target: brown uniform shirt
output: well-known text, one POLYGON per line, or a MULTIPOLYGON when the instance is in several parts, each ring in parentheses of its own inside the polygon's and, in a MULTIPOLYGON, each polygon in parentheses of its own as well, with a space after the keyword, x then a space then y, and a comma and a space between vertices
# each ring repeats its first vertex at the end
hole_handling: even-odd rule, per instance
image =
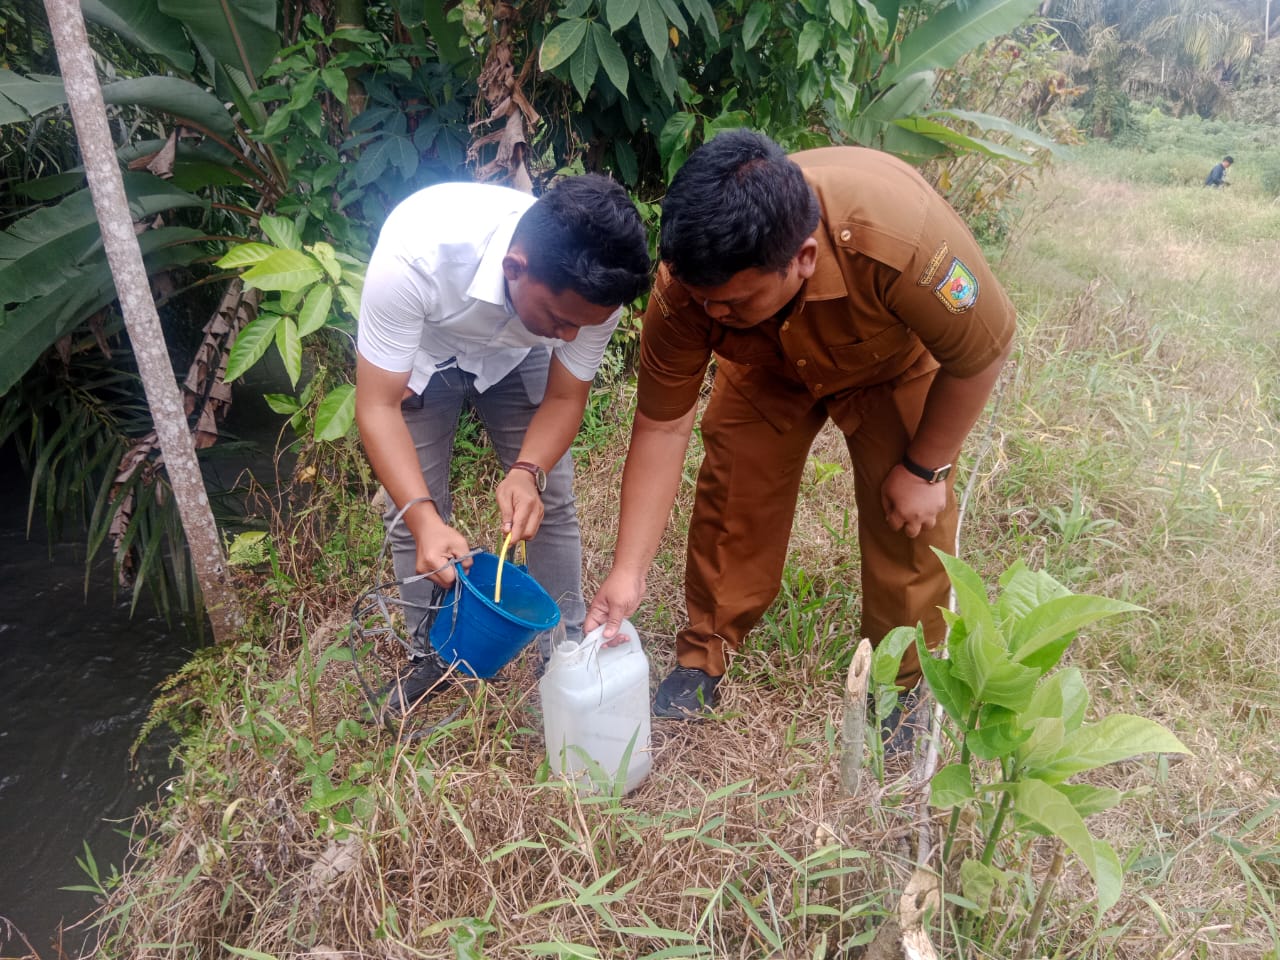
POLYGON ((855 147, 829 147, 792 154, 818 198, 821 211, 816 271, 802 288, 790 312, 746 330, 729 329, 712 319, 665 267, 661 267, 643 323, 638 381, 638 410, 653 420, 668 421, 686 414, 696 401, 711 354, 717 355, 720 372, 778 429, 786 430, 796 415, 822 399, 836 423, 847 431, 856 428, 855 397, 860 390, 940 368, 960 378, 975 375, 1000 356, 1014 334, 1015 310, 992 274, 970 231, 946 201, 910 166, 886 153, 855 147))

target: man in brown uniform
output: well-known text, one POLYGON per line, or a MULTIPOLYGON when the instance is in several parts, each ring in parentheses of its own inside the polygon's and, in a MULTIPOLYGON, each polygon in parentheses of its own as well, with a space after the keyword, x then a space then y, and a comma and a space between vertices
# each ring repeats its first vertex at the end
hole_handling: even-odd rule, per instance
MULTIPOLYGON (((813 438, 829 417, 844 433, 853 463, 862 565, 862 633, 877 642, 893 627, 922 622, 930 648, 942 640, 949 582, 931 547, 953 552, 957 513, 950 466, 984 406, 1011 346, 1016 315, 962 220, 911 167, 891 156, 862 148, 832 146, 789 157, 764 136, 742 130, 722 134, 695 151, 670 185, 661 220, 661 268, 643 324, 637 410, 623 478, 620 526, 613 568, 589 607, 585 629, 606 623, 606 635, 635 611, 678 488, 700 387, 713 352, 719 366, 701 430, 705 449, 688 540, 686 583, 688 626, 677 635, 678 668, 658 687, 655 714, 685 718, 704 713, 726 668, 725 647, 735 650, 778 593, 802 473, 813 438)), ((921 674, 914 649, 903 660, 898 683, 912 690, 921 674)))

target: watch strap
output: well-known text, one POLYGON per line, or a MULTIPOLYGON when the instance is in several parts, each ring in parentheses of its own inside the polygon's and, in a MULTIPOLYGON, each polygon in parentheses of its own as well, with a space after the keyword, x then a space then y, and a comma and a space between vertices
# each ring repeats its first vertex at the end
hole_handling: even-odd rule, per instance
POLYGON ((952 465, 949 463, 934 469, 927 468, 912 460, 905 452, 901 461, 903 467, 909 472, 928 483, 933 484, 943 480, 949 475, 952 465))
POLYGON ((544 470, 536 464, 528 461, 517 461, 510 466, 512 470, 518 469, 526 471, 533 475, 536 487, 541 494, 545 489, 546 483, 546 475, 544 470))

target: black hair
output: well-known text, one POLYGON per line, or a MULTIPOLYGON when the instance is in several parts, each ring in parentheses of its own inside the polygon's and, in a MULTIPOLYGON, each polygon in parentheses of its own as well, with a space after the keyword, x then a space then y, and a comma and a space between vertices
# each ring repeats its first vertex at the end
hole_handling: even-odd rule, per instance
POLYGON ((820 217, 819 204, 798 166, 771 139, 747 129, 723 132, 694 151, 673 179, 663 203, 660 237, 660 255, 677 278, 693 286, 716 287, 745 269, 785 271, 806 239, 816 230, 820 217))
POLYGON ((651 267, 645 229, 636 209, 624 188, 607 177, 594 174, 569 177, 556 183, 523 214, 513 235, 512 245, 518 244, 527 258, 529 276, 559 294, 568 288, 596 306, 612 306, 629 303, 648 289, 651 267))
POLYGON ((1224 162, 1230 164, 1234 164, 1234 158, 1228 155, 1223 158, 1224 162))

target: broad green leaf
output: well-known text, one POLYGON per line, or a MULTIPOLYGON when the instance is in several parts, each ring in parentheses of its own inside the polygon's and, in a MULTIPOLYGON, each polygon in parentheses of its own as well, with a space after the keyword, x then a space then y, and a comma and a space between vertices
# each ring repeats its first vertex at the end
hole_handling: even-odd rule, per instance
POLYGON ((545 71, 551 70, 568 60, 579 48, 588 35, 589 22, 582 19, 571 19, 558 25, 550 31, 544 39, 540 51, 539 67, 545 71))
POLYGON ((1019 767, 1034 770, 1051 760, 1060 751, 1066 735, 1066 728, 1061 717, 1050 716, 1031 723, 1031 735, 1017 747, 1016 758, 1019 767))
POLYGON ((1096 859, 1094 841, 1082 819, 1068 800, 1050 785, 1038 779, 1030 778, 1021 781, 999 785, 1012 795, 1015 809, 1022 816, 1034 821, 1062 840, 1067 847, 1081 859, 1092 874, 1096 873, 1096 859))
POLYGON ((949 109, 929 111, 929 117, 947 117, 973 123, 983 130, 992 130, 1008 133, 1016 139, 1027 142, 1056 153, 1061 151, 1060 145, 1039 133, 999 116, 980 112, 949 109))
POLYGON ((0 115, 0 123, 22 122, 46 110, 66 103, 65 89, 60 79, 52 77, 24 77, 4 68, 0 68, 0 108, 6 108, 6 112, 0 115), (8 100, 19 109, 7 105, 8 100))
POLYGON ((811 62, 822 45, 825 33, 825 27, 823 23, 817 20, 808 20, 803 24, 797 43, 796 64, 801 67, 811 62))
POLYGON ((262 396, 273 412, 284 415, 291 415, 301 409, 301 405, 297 399, 291 396, 284 394, 269 393, 262 396))
POLYGON ((1113 848, 1106 841, 1094 840, 1095 864, 1094 877, 1097 888, 1098 910, 1099 917, 1113 907, 1119 901, 1123 886, 1124 870, 1113 848))
POLYGON ((349 81, 345 72, 340 68, 329 66, 321 69, 320 74, 325 86, 341 104, 346 104, 349 90, 349 81))
POLYGON ((324 271, 315 259, 304 253, 291 249, 279 249, 241 275, 246 288, 268 291, 299 291, 321 279, 324 271))
POLYGON ((984 864, 979 860, 966 859, 961 865, 960 871, 961 891, 964 897, 976 904, 981 912, 990 908, 993 895, 999 889, 1003 889, 1009 880, 1004 872, 984 864))
POLYGON ((224 380, 229 383, 234 381, 255 364, 264 354, 274 339, 276 327, 282 319, 278 314, 260 313, 258 317, 241 329, 229 353, 224 380))
POLYGON ((703 135, 705 141, 711 139, 718 133, 725 130, 732 130, 751 126, 752 118, 746 111, 732 110, 705 121, 703 135))
POLYGON ((600 62, 613 85, 625 96, 627 91, 629 72, 627 60, 621 48, 606 28, 599 23, 592 23, 594 46, 599 56, 600 62))
MULTIPOLYGON (((21 303, 57 290, 71 279, 70 272, 100 250, 101 235, 89 190, 85 189, 68 196, 55 205, 41 208, 12 224, 0 237, 0 303, 21 303), (60 270, 49 269, 51 264, 59 264, 60 270)), ((170 209, 205 206, 205 202, 153 175, 126 171, 123 177, 132 219, 143 220, 170 209)), ((156 243, 146 235, 157 231, 146 231, 140 237, 140 243, 156 243)), ((179 235, 170 233, 164 235, 171 241, 179 235)))
POLYGON ((985 760, 994 760, 1009 756, 1031 735, 1031 730, 1019 723, 1019 713, 1002 706, 988 702, 980 708, 977 728, 969 732, 965 741, 974 755, 985 760))
POLYGON ((967 683, 977 701, 997 704, 1016 711, 1024 710, 1032 698, 1040 674, 1031 668, 1012 662, 1003 647, 990 637, 995 629, 981 623, 977 630, 972 623, 968 623, 969 633, 964 643, 951 647, 952 675, 967 683))
POLYGON ((316 258, 328 275, 330 280, 336 283, 340 281, 342 276, 342 267, 337 258, 335 250, 329 243, 321 241, 304 247, 305 250, 316 258))
POLYGON ((420 160, 420 156, 408 137, 396 135, 386 137, 386 145, 388 162, 397 169, 403 179, 409 180, 416 174, 420 160))
POLYGON ((684 5, 689 12, 693 22, 702 21, 706 32, 714 41, 719 39, 719 29, 714 10, 708 0, 685 0, 684 5))
MULTIPOLYGON (((875 0, 858 0, 875 43, 880 48, 884 47, 893 29, 896 29, 896 22, 892 26, 886 17, 881 11, 875 0)), ((894 17, 896 21, 896 0, 895 1, 894 17)))
POLYGON ((279 37, 276 30, 277 0, 218 0, 214 2, 193 2, 189 0, 158 0, 160 12, 182 22, 197 42, 207 50, 214 60, 239 68, 252 77, 259 77, 274 58, 279 46, 279 37))
POLYGON ((920 627, 909 627, 901 626, 893 629, 877 644, 872 654, 871 677, 872 683, 877 686, 894 684, 898 675, 902 657, 907 649, 913 645, 922 633, 920 627))
POLYGON ((933 547, 934 552, 942 563, 957 594, 957 608, 960 615, 970 622, 971 631, 975 623, 991 622, 994 628, 986 588, 976 571, 959 559, 933 547))
POLYGON ((360 293, 354 288, 347 284, 341 284, 337 289, 339 298, 351 316, 358 318, 360 309, 360 293))
POLYGON ((616 32, 631 21, 639 10, 639 0, 607 0, 605 11, 610 31, 616 32))
POLYGON ((635 184, 639 174, 639 161, 633 147, 624 140, 615 140, 612 145, 618 172, 623 183, 630 185, 635 184))
POLYGON ((1071 595, 1071 591, 1061 584, 1045 571, 1032 571, 1022 559, 1018 559, 1005 570, 999 578, 1000 594, 996 606, 997 617, 1003 630, 1008 633, 1029 613, 1043 603, 1061 596, 1071 595))
POLYGON ((866 121, 888 122, 901 117, 913 114, 926 103, 933 92, 937 76, 930 70, 905 77, 898 83, 878 95, 868 106, 859 119, 866 121))
POLYGON ((668 21, 679 33, 687 35, 689 31, 688 24, 675 0, 658 0, 668 21))
POLYGON ((1038 686, 1024 715, 1028 721, 1040 718, 1060 718, 1064 725, 1064 733, 1074 731, 1083 721, 1089 702, 1089 695, 1081 673, 1077 668, 1071 667, 1060 670, 1045 678, 1038 686))
POLYGON ((293 250, 301 250, 302 246, 301 239, 293 222, 288 218, 272 215, 263 215, 259 221, 259 226, 263 233, 278 247, 293 250))
POLYGON ((295 389, 301 373, 302 349, 297 327, 293 318, 285 316, 276 326, 275 337, 276 345, 282 359, 285 371, 290 378, 291 384, 295 389))
POLYGON ((1101 787, 1088 784, 1058 784, 1054 787, 1069 800, 1082 818, 1114 808, 1126 798, 1125 792, 1111 788, 1101 787))
POLYGON ((973 787, 971 770, 968 764, 952 763, 938 771, 931 780, 929 801, 931 805, 943 809, 950 809, 976 797, 973 787))
POLYGON ((123 40, 151 53, 163 57, 183 74, 190 74, 195 66, 195 58, 191 44, 179 22, 161 13, 156 0, 81 0, 81 7, 86 19, 109 29, 123 40))
POLYGON ((594 38, 589 31, 586 37, 569 61, 569 73, 571 81, 584 102, 590 93, 597 73, 599 69, 599 61, 594 42, 594 38))
POLYGON ((365 187, 381 178, 387 167, 390 159, 390 149, 387 136, 381 136, 366 146, 356 164, 355 173, 356 184, 360 187, 365 187))
POLYGON ((331 441, 340 439, 346 435, 354 422, 355 396, 354 386, 344 383, 330 391, 318 405, 315 422, 315 439, 322 441, 331 441))
MULTIPOLYGON (((885 36, 892 36, 897 30, 899 19, 901 0, 871 0, 871 5, 884 19, 886 23, 886 29, 885 36)), ((866 0, 860 0, 865 8, 867 5, 866 0)))
POLYGON ((950 4, 912 30, 903 40, 898 50, 897 62, 888 65, 879 78, 882 85, 887 85, 902 77, 924 70, 951 68, 964 55, 986 41, 1007 33, 1022 24, 1039 6, 1040 0, 973 0, 965 5, 950 4))
POLYGON ((190 125, 211 132, 224 140, 231 141, 235 135, 234 121, 221 101, 202 87, 178 77, 150 76, 116 81, 103 85, 102 92, 105 103, 109 105, 129 105, 145 107, 185 121, 190 125))
POLYGON ((658 61, 666 60, 669 41, 667 30, 668 24, 667 19, 658 0, 639 0, 638 13, 642 33, 648 46, 658 61))
POLYGON ((1173 734, 1156 722, 1140 717, 1124 714, 1113 714, 1096 723, 1083 726, 1067 736, 1058 755, 1031 773, 1049 783, 1058 783, 1078 773, 1147 753, 1186 753, 1190 752, 1173 734))
POLYGON ((917 650, 923 675, 936 699, 953 722, 962 729, 967 725, 969 713, 971 709, 971 700, 963 684, 952 680, 951 673, 951 662, 934 657, 920 641, 917 650))
POLYGON ((1033 161, 1026 153, 1007 146, 978 138, 969 137, 933 120, 921 117, 908 117, 892 121, 898 126, 906 130, 961 150, 980 154, 997 159, 1003 159, 1029 166, 1033 161))
POLYGON ((744 50, 749 51, 753 48, 769 25, 773 10, 773 5, 765 0, 756 0, 748 10, 743 22, 742 34, 744 50))
POLYGON ((226 269, 238 268, 258 263, 267 258, 276 248, 269 244, 257 242, 252 242, 237 245, 215 263, 216 266, 226 269))
MULTIPOLYGON (((59 338, 72 331, 87 317, 117 299, 114 282, 104 253, 99 249, 78 264, 56 272, 59 282, 49 293, 32 298, 10 310, 4 308, 4 297, 0 295, 0 395, 5 394, 59 338)), ((145 231, 138 239, 148 273, 190 263, 203 253, 193 241, 203 236, 198 231, 176 227, 145 231)))
POLYGON ((696 122, 696 116, 686 112, 675 112, 667 120, 659 134, 659 147, 661 156, 665 159, 671 156, 679 149, 688 147, 691 142, 692 135, 696 122))
POLYGON ((854 6, 854 0, 831 0, 830 5, 830 13, 835 22, 845 29, 848 30, 852 21, 854 6))
POLYGON ((1047 601, 1025 616, 1010 636, 1010 650, 1015 660, 1045 670, 1056 663, 1066 645, 1057 642, 1064 640, 1069 643, 1079 629, 1104 618, 1121 614, 1140 611, 1140 607, 1121 601, 1086 595, 1070 595, 1047 601), (1045 664, 1046 655, 1052 656, 1052 662, 1045 664))

